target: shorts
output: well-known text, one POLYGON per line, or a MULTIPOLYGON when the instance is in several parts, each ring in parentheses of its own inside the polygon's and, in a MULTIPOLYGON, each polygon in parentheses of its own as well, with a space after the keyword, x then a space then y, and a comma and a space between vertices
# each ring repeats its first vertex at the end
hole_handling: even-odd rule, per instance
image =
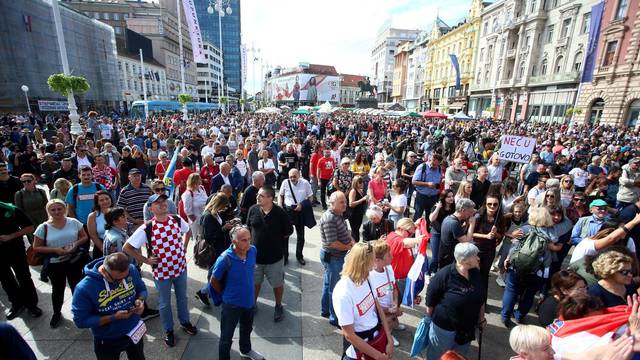
POLYGON ((272 264, 256 264, 254 275, 254 285, 261 285, 263 281, 265 276, 268 280, 272 288, 278 288, 284 285, 284 260, 280 259, 279 261, 272 264))

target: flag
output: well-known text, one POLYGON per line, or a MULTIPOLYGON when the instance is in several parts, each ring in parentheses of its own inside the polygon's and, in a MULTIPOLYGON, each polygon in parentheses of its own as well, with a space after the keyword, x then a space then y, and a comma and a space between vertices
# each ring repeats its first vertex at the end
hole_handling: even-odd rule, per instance
POLYGON ((593 73, 595 66, 597 54, 597 49, 600 31, 600 26, 604 8, 604 2, 600 2, 592 7, 589 32, 588 42, 581 80, 581 83, 593 81, 593 73))
POLYGON ((193 0, 183 0, 184 15, 188 26, 193 54, 194 60, 196 62, 205 63, 205 58, 202 34, 200 28, 197 14, 195 5, 193 0))
POLYGON ((561 354, 567 353, 584 352, 597 346, 604 345, 611 341, 613 335, 624 330, 622 326, 626 324, 630 314, 627 305, 621 305, 605 309, 603 313, 578 319, 570 320, 556 319, 548 328, 552 336, 552 347, 555 352, 561 354))
POLYGON ((452 64, 456 72, 456 83, 455 88, 456 90, 460 90, 461 86, 460 71, 458 60, 456 55, 454 54, 449 54, 452 64))
POLYGON ((25 30, 28 32, 32 32, 32 20, 30 15, 23 15, 23 19, 25 26, 25 30))
POLYGON ((174 192, 175 188, 173 178, 176 168, 178 156, 179 151, 180 152, 181 148, 177 147, 174 151, 174 153, 166 172, 164 176, 164 182, 167 193, 169 198, 173 200, 174 192))
POLYGON ((427 233, 423 235, 419 248, 418 254, 415 259, 413 264, 410 269, 407 276, 405 286, 404 293, 402 297, 402 304, 413 308, 415 297, 424 289, 425 283, 425 274, 428 270, 429 264, 426 254, 426 250, 430 234, 427 233))

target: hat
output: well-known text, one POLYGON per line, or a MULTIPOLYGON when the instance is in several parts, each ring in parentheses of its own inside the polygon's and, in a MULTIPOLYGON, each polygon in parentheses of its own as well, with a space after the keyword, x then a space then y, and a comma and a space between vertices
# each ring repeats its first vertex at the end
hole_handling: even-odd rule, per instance
POLYGON ((161 198, 168 199, 168 196, 165 194, 164 193, 160 194, 157 193, 150 196, 147 202, 148 207, 149 206, 151 205, 159 199, 161 198))
POLYGON ((129 170, 128 175, 142 174, 141 173, 141 171, 137 168, 133 168, 129 170))
POLYGON ((407 153, 407 157, 415 157, 416 155, 416 153, 412 151, 410 151, 407 153))
POLYGON ((608 205, 604 200, 600 199, 595 199, 597 200, 594 200, 590 203, 589 208, 595 207, 599 207, 608 206, 608 205))
POLYGON ((630 163, 640 163, 640 157, 637 157, 632 159, 631 158, 630 163))
POLYGON ((343 157, 345 158, 342 158, 340 163, 341 165, 347 163, 351 163, 351 159, 347 157, 343 157))

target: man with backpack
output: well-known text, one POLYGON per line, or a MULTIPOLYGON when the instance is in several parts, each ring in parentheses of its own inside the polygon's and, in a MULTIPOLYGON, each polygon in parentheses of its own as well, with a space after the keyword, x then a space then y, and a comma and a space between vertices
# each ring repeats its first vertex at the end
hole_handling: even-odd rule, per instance
POLYGON ((251 245, 251 234, 247 226, 237 226, 231 230, 232 246, 220 255, 214 265, 210 281, 213 289, 216 293, 221 294, 222 307, 220 323, 219 360, 230 360, 230 351, 236 326, 240 324, 239 340, 241 357, 256 360, 264 359, 263 355, 252 349, 250 338, 253 326, 255 302, 254 276, 257 250, 255 246, 251 245))
MULTIPOLYGON (((89 214, 93 211, 94 203, 94 196, 96 192, 105 189, 102 185, 93 181, 93 175, 92 168, 88 166, 83 166, 78 171, 80 179, 80 183, 73 185, 68 192, 65 199, 65 203, 67 204, 67 212, 69 217, 75 218, 81 222, 86 227, 89 214)), ((86 251, 88 252, 89 241, 86 246, 87 246, 86 251)))
POLYGON ((181 327, 188 335, 196 335, 197 329, 189 322, 189 315, 187 295, 187 280, 186 251, 191 235, 188 223, 176 215, 168 215, 167 194, 156 193, 149 198, 148 205, 154 216, 152 220, 137 229, 127 241, 123 249, 128 255, 134 257, 137 261, 151 266, 154 282, 159 294, 160 316, 165 333, 164 341, 167 346, 171 347, 175 346, 174 326, 171 305, 171 288, 173 287, 176 295, 177 311, 181 327), (147 258, 141 254, 140 248, 147 246, 147 258))

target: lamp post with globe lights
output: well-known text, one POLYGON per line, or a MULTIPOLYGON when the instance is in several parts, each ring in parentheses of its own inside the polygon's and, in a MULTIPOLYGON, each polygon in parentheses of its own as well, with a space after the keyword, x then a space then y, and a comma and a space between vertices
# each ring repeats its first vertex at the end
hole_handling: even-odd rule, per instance
POLYGON ((31 110, 29 102, 28 95, 29 87, 25 85, 22 85, 21 88, 22 91, 24 92, 27 105, 29 115, 31 112, 31 110))
MULTIPOLYGON (((220 81, 218 85, 218 100, 222 96, 224 96, 224 60, 223 56, 222 35, 221 19, 226 15, 231 15, 233 12, 231 6, 231 0, 210 0, 207 10, 208 14, 213 14, 215 10, 218 14, 219 38, 219 45, 221 65, 220 77, 220 81)), ((223 113, 225 110, 223 105, 222 107, 223 113)))

